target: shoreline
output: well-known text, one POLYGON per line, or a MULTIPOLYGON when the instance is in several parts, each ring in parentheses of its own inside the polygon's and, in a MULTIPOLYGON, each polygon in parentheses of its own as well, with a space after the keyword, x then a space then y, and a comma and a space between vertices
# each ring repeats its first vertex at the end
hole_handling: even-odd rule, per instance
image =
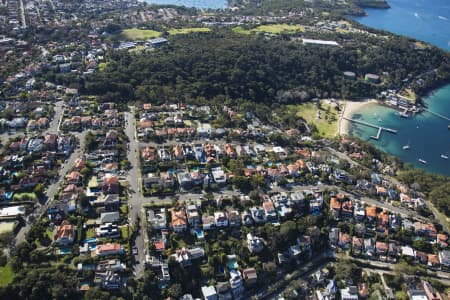
POLYGON ((371 104, 378 104, 377 100, 370 98, 372 99, 366 99, 362 101, 352 101, 346 100, 341 102, 344 106, 343 110, 340 116, 339 125, 338 124, 339 129, 338 132, 339 136, 348 136, 350 131, 350 122, 344 119, 344 117, 347 118, 352 118, 353 115, 364 107, 371 104))

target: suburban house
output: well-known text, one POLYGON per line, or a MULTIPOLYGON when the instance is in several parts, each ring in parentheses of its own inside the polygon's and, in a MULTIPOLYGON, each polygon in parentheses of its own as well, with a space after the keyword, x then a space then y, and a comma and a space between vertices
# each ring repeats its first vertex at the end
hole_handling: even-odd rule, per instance
POLYGON ((98 245, 97 246, 95 252, 97 256, 120 255, 119 254, 124 254, 124 249, 122 245, 118 243, 106 243, 108 244, 98 245))
POLYGON ((155 230, 164 229, 167 227, 166 216, 166 208, 162 208, 158 210, 148 210, 147 215, 147 220, 150 226, 151 225, 155 230))
POLYGON ((74 241, 75 236, 76 232, 76 228, 67 221, 63 221, 61 225, 56 227, 54 231, 54 241, 56 245, 61 246, 66 246, 72 244, 74 241))
POLYGON ((171 220, 172 218, 171 224, 172 230, 175 232, 182 232, 186 230, 187 226, 187 221, 186 214, 184 209, 181 208, 177 210, 171 208, 171 220))
POLYGON ((225 212, 219 211, 214 213, 215 225, 217 227, 227 227, 228 225, 228 218, 225 212))

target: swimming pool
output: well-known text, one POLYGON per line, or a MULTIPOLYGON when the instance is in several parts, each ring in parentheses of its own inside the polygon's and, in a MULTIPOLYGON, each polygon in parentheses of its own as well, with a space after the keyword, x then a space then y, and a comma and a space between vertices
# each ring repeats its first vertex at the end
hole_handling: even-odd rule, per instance
POLYGON ((97 241, 97 239, 95 238, 90 238, 85 240, 84 239, 84 243, 93 243, 97 241))
POLYGON ((57 254, 61 255, 65 255, 73 253, 72 252, 70 248, 61 248, 57 249, 57 254))
POLYGON ((198 229, 197 231, 196 229, 196 235, 198 239, 203 239, 204 237, 204 235, 203 230, 198 229))

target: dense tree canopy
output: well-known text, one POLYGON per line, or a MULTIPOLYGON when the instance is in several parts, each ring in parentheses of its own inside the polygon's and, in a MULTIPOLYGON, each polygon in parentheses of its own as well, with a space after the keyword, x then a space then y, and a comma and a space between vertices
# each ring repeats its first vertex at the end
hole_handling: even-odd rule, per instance
MULTIPOLYGON (((358 37, 358 41, 338 40, 344 46, 336 47, 309 45, 305 46, 299 40, 284 36, 267 38, 261 35, 246 35, 234 34, 226 29, 208 34, 196 34, 182 35, 171 38, 169 46, 150 52, 135 54, 119 51, 111 53, 105 70, 87 79, 84 86, 86 93, 102 95, 107 100, 125 101, 137 99, 157 103, 168 101, 197 101, 202 99, 222 101, 228 99, 241 102, 243 98, 258 103, 294 103, 308 100, 315 97, 346 97, 353 98, 372 95, 383 88, 402 85, 402 81, 410 75, 416 76, 432 69, 440 69, 439 74, 443 79, 449 76, 449 57, 443 52, 434 48, 415 50, 407 39, 394 37, 390 38, 358 37), (364 74, 368 73, 383 74, 387 74, 383 85, 374 85, 363 80, 364 74), (343 72, 349 70, 358 74, 359 80, 351 80, 344 77, 343 72)), ((427 80, 420 88, 428 85, 427 80)))

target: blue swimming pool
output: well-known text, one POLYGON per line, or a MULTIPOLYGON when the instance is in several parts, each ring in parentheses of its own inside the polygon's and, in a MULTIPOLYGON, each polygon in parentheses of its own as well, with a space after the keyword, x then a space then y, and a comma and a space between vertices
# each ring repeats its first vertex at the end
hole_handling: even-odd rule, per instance
POLYGON ((65 255, 73 253, 72 252, 70 248, 59 248, 57 252, 57 254, 61 255, 65 255))
POLYGON ((14 193, 13 191, 7 191, 9 192, 5 192, 5 196, 7 200, 11 200, 12 197, 14 193))
POLYGON ((203 239, 204 237, 204 235, 203 230, 198 229, 197 231, 196 229, 196 234, 198 239, 203 239))

